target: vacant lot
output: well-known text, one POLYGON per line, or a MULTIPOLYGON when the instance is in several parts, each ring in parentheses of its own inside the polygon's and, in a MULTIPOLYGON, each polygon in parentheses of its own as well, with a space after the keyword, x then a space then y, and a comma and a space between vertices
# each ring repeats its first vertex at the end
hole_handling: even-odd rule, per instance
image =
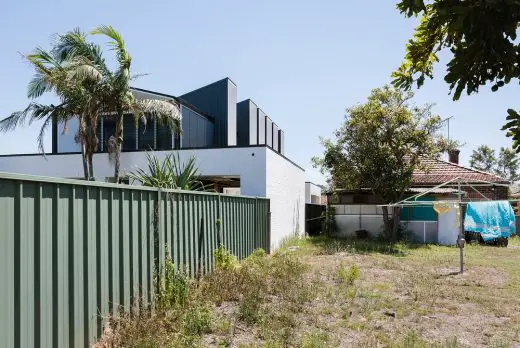
MULTIPOLYGON (((192 281, 183 287, 184 281, 174 281, 172 300, 154 315, 119 320, 100 342, 98 346, 171 347, 189 346, 274 347, 477 347, 481 346, 502 347, 520 346, 520 247, 502 248, 470 245, 465 249, 466 273, 458 276, 459 254, 457 248, 398 243, 391 245, 373 242, 319 238, 288 240, 282 248, 271 256, 263 256, 261 252, 236 266, 227 265, 199 282, 192 281)), ((510 244, 520 244, 516 238, 510 244)))

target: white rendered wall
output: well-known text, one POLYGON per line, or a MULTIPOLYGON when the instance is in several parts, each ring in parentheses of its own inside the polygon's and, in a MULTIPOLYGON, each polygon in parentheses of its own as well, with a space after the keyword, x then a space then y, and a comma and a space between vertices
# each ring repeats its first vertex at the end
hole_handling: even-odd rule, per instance
MULTIPOLYGON (((200 175, 223 175, 240 176, 241 182, 241 195, 265 197, 266 190, 265 185, 265 158, 266 148, 228 148, 218 149, 184 150, 179 151, 180 159, 184 160, 192 156, 196 157, 200 175)), ((0 172, 7 172, 56 177, 77 178, 83 178, 83 169, 80 154, 60 154, 58 155, 48 155, 44 158, 40 155, 0 157, 0 172)), ((122 152, 121 157, 121 172, 123 173, 135 170, 137 168, 147 168, 145 152, 122 152)), ((94 154, 94 170, 96 179, 102 181, 107 177, 113 176, 114 169, 106 153, 94 154)), ((161 159, 168 151, 155 151, 156 155, 161 159)))
POLYGON ((266 159, 267 159, 266 173, 267 191, 267 196, 271 201, 271 248, 273 249, 279 246, 281 240, 285 237, 296 234, 303 235, 305 226, 305 174, 303 170, 275 152, 271 149, 267 149, 266 159))
POLYGON ((318 186, 310 182, 306 182, 305 185, 305 203, 307 204, 311 204, 312 202, 312 196, 316 196, 321 199, 321 188, 318 186))

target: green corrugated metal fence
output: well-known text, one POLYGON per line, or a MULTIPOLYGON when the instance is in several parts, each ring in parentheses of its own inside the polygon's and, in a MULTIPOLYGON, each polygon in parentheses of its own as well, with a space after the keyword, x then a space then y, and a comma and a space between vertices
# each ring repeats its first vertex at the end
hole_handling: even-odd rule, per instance
POLYGON ((158 189, 0 173, 0 301, 0 336, 5 347, 84 347, 95 341, 102 333, 103 319, 110 312, 117 314, 121 307, 128 309, 140 299, 145 303, 153 302, 153 278, 155 267, 160 266, 168 250, 176 265, 186 265, 193 276, 197 272, 199 259, 205 272, 213 267, 213 251, 219 240, 239 258, 245 257, 256 248, 263 248, 269 251, 269 199, 158 189))

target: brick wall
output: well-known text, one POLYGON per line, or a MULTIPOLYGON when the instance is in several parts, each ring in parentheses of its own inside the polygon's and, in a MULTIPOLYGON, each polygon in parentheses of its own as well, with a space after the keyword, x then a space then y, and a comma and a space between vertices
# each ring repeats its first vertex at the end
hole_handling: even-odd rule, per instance
MULTIPOLYGON (((508 198, 508 187, 475 187, 479 192, 487 198, 493 200, 504 200, 508 198)), ((467 201, 472 201, 485 200, 479 193, 475 192, 475 190, 468 186, 462 186, 461 189, 467 193, 462 200, 467 201)))

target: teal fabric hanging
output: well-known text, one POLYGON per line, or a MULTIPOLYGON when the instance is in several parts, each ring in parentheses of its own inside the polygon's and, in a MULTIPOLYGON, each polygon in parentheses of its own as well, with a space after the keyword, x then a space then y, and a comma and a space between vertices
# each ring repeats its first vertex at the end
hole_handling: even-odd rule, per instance
POLYGON ((488 202, 474 202, 468 203, 465 215, 464 227, 465 231, 480 233, 484 241, 487 241, 499 238, 507 238, 512 234, 516 233, 515 218, 514 212, 509 202, 507 201, 490 201, 488 202))

